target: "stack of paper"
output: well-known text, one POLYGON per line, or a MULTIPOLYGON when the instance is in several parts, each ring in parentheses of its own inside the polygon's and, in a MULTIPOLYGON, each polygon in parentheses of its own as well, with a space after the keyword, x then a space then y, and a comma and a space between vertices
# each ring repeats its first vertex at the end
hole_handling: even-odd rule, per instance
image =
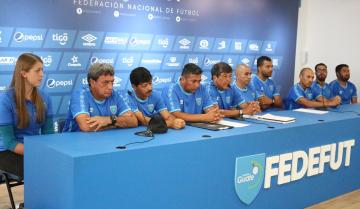
POLYGON ((225 120, 220 120, 220 121, 216 123, 223 125, 231 126, 235 128, 241 127, 245 127, 249 125, 250 124, 239 123, 241 122, 236 122, 225 120))
POLYGON ((296 119, 292 117, 280 116, 275 115, 268 113, 267 114, 261 115, 246 116, 246 118, 254 119, 259 120, 267 121, 272 122, 282 123, 284 124, 288 123, 295 122, 296 119))

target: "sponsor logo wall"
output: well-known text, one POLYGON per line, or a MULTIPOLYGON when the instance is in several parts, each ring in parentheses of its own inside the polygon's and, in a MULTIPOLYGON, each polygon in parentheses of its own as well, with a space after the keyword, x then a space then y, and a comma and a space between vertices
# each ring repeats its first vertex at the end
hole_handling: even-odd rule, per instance
MULTIPOLYGON (((204 6, 183 1, 170 1, 166 2, 158 1, 137 1, 133 0, 119 1, 99 1, 95 6, 94 1, 39 1, 34 4, 21 0, 0 8, 0 91, 4 90, 10 83, 17 58, 21 53, 31 52, 40 56, 44 63, 45 76, 41 88, 50 95, 53 100, 56 113, 58 117, 66 116, 66 105, 72 92, 81 87, 87 85, 86 74, 88 67, 95 63, 108 63, 114 66, 116 71, 115 88, 123 90, 131 87, 128 77, 131 70, 139 66, 147 67, 152 73, 154 88, 161 89, 172 83, 177 81, 183 65, 187 63, 194 63, 200 66, 205 72, 203 77, 207 81, 211 80, 210 70, 215 63, 222 61, 229 63, 234 69, 237 64, 243 63, 249 65, 255 72, 256 68, 256 58, 262 55, 267 55, 274 59, 274 72, 283 69, 284 60, 287 67, 291 58, 278 46, 284 46, 277 37, 259 34, 252 36, 240 33, 214 32, 206 20, 206 11, 204 6), (37 12, 36 4, 43 4, 46 9, 35 18, 28 18, 21 23, 15 17, 7 17, 10 21, 2 21, 6 15, 3 11, 7 9, 19 13, 26 7, 33 8, 37 12), (58 20, 50 19, 51 15, 70 13, 71 15, 58 20), (201 30, 197 31, 191 28, 195 25, 201 25, 201 30), (161 26, 172 26, 165 29, 161 26)), ((237 5, 241 5, 243 1, 233 1, 237 5)))

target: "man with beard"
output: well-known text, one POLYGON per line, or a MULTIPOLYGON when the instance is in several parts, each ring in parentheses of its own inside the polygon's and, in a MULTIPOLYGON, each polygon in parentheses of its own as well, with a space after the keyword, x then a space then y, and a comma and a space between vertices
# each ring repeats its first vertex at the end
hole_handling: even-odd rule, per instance
POLYGON ((129 90, 126 97, 125 97, 131 108, 138 120, 142 125, 148 125, 151 118, 154 114, 160 114, 163 118, 169 128, 180 129, 184 127, 185 123, 183 119, 176 118, 169 113, 161 97, 160 92, 152 90, 152 76, 150 72, 146 68, 142 67, 138 67, 133 70, 130 75, 130 81, 132 86, 132 90, 129 90))
POLYGON ((316 79, 313 83, 311 87, 311 91, 315 99, 322 102, 328 100, 334 100, 334 104, 339 105, 341 103, 341 99, 339 96, 335 95, 332 94, 329 84, 328 85, 325 81, 327 76, 327 67, 324 63, 320 63, 315 66, 315 71, 316 79))
POLYGON ((341 104, 353 104, 357 103, 357 91, 355 85, 349 81, 350 75, 350 73, 349 66, 345 64, 341 64, 337 66, 336 66, 335 70, 336 72, 337 80, 335 80, 330 83, 330 87, 333 94, 341 97, 341 104))
POLYGON ((300 73, 299 78, 300 78, 300 82, 294 85, 291 89, 288 96, 288 109, 306 108, 310 108, 335 106, 338 104, 338 100, 332 100, 316 101, 312 93, 310 88, 313 82, 314 78, 314 74, 311 68, 303 68, 300 73))
POLYGON ((243 116, 243 114, 252 115, 260 112, 260 108, 257 102, 251 102, 247 103, 235 89, 234 86, 231 86, 232 74, 232 70, 231 66, 224 62, 219 62, 213 66, 211 72, 212 78, 212 82, 210 82, 208 86, 209 88, 209 93, 213 100, 217 102, 217 105, 220 110, 221 114, 227 117, 232 117, 243 116))
POLYGON ((205 84, 201 84, 201 76, 203 71, 200 67, 193 63, 189 63, 184 66, 179 82, 171 85, 163 91, 163 97, 170 113, 174 116, 182 119, 188 122, 216 122, 220 120, 224 117, 216 106, 216 102, 212 100, 206 87, 205 84))
POLYGON ((270 78, 272 75, 272 70, 273 66, 271 58, 270 58, 266 56, 262 56, 257 59, 257 74, 252 77, 251 84, 250 84, 256 92, 261 109, 264 110, 275 107, 278 108, 282 108, 283 106, 281 97, 278 89, 275 84, 275 82, 271 79, 270 78))

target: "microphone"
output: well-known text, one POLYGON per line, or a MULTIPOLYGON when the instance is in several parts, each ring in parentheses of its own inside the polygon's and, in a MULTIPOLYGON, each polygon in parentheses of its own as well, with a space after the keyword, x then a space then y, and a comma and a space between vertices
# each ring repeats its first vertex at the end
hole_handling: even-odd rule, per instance
MULTIPOLYGON (((137 105, 138 106, 138 110, 139 110, 142 116, 142 118, 144 122, 146 127, 146 131, 140 131, 135 133, 136 135, 148 137, 152 137, 154 136, 148 125, 147 123, 146 125, 146 120, 144 115, 140 110, 139 106, 137 105)), ((127 92, 129 96, 132 96, 133 94, 129 89, 127 92)))
POLYGON ((241 116, 237 117, 231 119, 233 119, 241 121, 245 121, 250 123, 264 125, 268 127, 266 128, 272 129, 276 128, 275 127, 268 124, 269 123, 261 122, 257 122, 249 120, 245 120, 245 118, 248 119, 256 120, 256 118, 250 118, 253 116, 249 116, 245 117, 243 115, 240 117, 241 116))

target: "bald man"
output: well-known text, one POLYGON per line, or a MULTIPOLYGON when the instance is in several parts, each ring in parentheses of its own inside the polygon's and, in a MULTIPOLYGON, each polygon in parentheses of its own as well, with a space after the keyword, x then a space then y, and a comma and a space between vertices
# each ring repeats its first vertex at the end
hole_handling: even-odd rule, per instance
POLYGON ((290 91, 288 97, 288 109, 307 108, 327 107, 336 106, 341 103, 339 98, 332 100, 328 100, 318 101, 315 99, 310 87, 311 87, 312 84, 314 79, 314 73, 312 69, 310 68, 303 68, 300 72, 299 76, 300 82, 294 85, 290 91))

